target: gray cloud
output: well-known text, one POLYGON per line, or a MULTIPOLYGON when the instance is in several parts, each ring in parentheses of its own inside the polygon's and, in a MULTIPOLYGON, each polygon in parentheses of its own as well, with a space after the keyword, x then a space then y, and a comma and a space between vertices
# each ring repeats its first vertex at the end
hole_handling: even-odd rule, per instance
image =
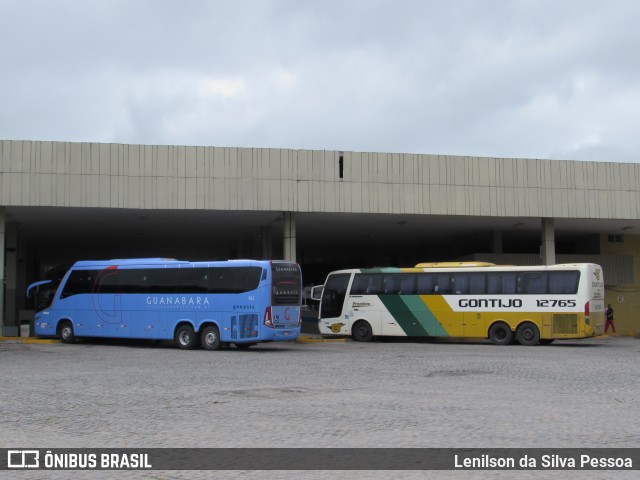
POLYGON ((635 24, 640 8, 636 1, 470 1, 229 1, 67 1, 3 0, 0 4, 0 53, 4 63, 0 80, 0 138, 328 149, 618 161, 639 161, 640 140, 634 129, 640 120, 640 34, 635 24))

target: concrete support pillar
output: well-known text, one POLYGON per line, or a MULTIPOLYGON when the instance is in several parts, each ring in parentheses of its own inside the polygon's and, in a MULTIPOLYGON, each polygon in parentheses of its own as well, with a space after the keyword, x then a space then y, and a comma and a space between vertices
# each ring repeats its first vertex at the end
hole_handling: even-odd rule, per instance
POLYGON ((5 223, 5 211, 4 207, 0 207, 0 337, 3 333, 2 331, 5 324, 5 304, 4 300, 5 284, 5 234, 6 230, 5 223))
POLYGON ((272 233, 272 227, 267 226, 267 227, 260 227, 261 251, 261 259, 265 260, 269 260, 273 258, 272 233))
POLYGON ((285 260, 296 261, 296 229, 295 212, 283 212, 283 255, 285 260))
POLYGON ((556 263, 555 246, 554 218, 542 218, 542 238, 541 253, 543 265, 552 265, 556 263))
POLYGON ((4 309, 5 313, 4 324, 10 326, 18 326, 17 303, 17 270, 18 266, 17 245, 17 229, 15 223, 5 223, 5 232, 4 287, 4 309))

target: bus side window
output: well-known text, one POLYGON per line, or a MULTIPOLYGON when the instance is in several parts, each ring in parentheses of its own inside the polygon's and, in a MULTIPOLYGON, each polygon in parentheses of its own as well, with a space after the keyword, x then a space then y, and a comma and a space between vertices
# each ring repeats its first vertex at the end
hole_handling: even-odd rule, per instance
POLYGON ((90 270, 73 270, 70 274, 65 284, 61 293, 60 298, 63 299, 73 295, 92 293, 93 285, 98 272, 90 270))
POLYGON ((519 287, 519 293, 528 294, 547 294, 547 276, 546 272, 521 272, 518 279, 519 287))
POLYGON ((367 274, 368 281, 367 288, 365 294, 376 295, 384 293, 384 276, 381 274, 367 274))
POLYGON ((450 275, 447 273, 434 274, 434 282, 433 293, 441 295, 448 294, 450 290, 450 275))
POLYGON ((469 277, 469 293, 474 294, 485 294, 486 292, 485 280, 486 276, 484 273, 471 273, 469 277))
POLYGON ((416 293, 416 288, 415 284, 416 276, 414 275, 402 275, 400 283, 400 294, 408 295, 416 293))
POLYGON ((517 294, 517 273, 503 273, 502 276, 502 292, 500 293, 507 294, 517 294))
POLYGON ((92 293, 109 294, 114 294, 118 292, 118 285, 119 269, 104 269, 100 271, 95 280, 92 293))
POLYGON ((460 294, 464 294, 468 293, 469 281, 468 274, 453 274, 451 280, 451 293, 460 294))
POLYGON ((151 268, 147 270, 148 293, 165 294, 173 294, 176 290, 176 277, 175 273, 176 269, 168 268, 170 269, 160 268, 151 268))
POLYGON ((208 276, 209 268, 189 268, 187 269, 176 269, 177 279, 177 285, 176 293, 208 293, 208 276))
POLYGON ((417 275, 416 288, 416 293, 419 295, 426 295, 432 293, 432 276, 426 273, 422 273, 417 275))
POLYGON ((579 271, 559 271, 555 272, 549 272, 549 294, 573 294, 577 293, 580 273, 579 271))
POLYGON ((384 289, 384 294, 399 294, 399 285, 398 276, 395 274, 386 274, 383 279, 384 289))
POLYGON ((367 293, 369 281, 369 276, 365 274, 355 274, 351 289, 351 295, 362 295, 367 293))
POLYGON ((506 272, 493 272, 487 274, 487 278, 486 293, 491 294, 513 294, 517 293, 517 278, 516 273, 506 272))

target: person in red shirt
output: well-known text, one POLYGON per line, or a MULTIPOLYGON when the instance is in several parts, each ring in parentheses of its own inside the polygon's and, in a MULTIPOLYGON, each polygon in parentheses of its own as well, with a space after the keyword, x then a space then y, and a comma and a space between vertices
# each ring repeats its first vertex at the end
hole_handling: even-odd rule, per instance
POLYGON ((614 322, 614 311, 610 304, 608 304, 608 306, 606 310, 606 316, 605 333, 607 332, 609 327, 613 328, 612 329, 613 334, 614 333, 616 332, 614 322))

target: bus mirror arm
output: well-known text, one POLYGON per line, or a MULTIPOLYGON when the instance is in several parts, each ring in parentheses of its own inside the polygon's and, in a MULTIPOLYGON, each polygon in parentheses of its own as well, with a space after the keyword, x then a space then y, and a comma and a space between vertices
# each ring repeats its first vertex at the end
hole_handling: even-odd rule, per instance
POLYGON ((324 285, 318 285, 311 288, 311 299, 316 301, 320 301, 322 296, 324 285))
POLYGON ((26 293, 26 297, 30 299, 31 292, 33 289, 42 285, 48 284, 52 282, 51 280, 42 280, 44 281, 40 281, 30 284, 27 288, 26 293))

